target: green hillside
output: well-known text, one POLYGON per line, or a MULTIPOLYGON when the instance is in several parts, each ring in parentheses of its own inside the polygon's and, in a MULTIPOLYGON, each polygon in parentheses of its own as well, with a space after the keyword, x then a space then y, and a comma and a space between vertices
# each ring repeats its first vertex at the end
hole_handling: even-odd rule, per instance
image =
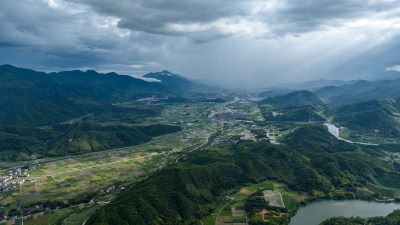
POLYGON ((351 104, 342 106, 337 109, 335 113, 334 122, 337 122, 342 125, 351 129, 369 132, 374 132, 374 130, 378 130, 379 134, 382 134, 388 136, 394 136, 396 137, 400 135, 400 126, 398 122, 396 113, 398 112, 398 108, 396 106, 394 101, 390 100, 374 100, 370 101, 351 104))
POLYGON ((286 105, 296 105, 317 104, 322 104, 323 102, 320 97, 319 97, 315 94, 309 91, 304 90, 302 91, 293 92, 283 96, 269 97, 264 99, 259 102, 260 104, 281 105, 279 106, 286 105))
POLYGON ((128 76, 118 75, 114 73, 104 74, 100 74, 94 71, 73 71, 47 74, 26 69, 18 68, 8 65, 0 66, 0 124, 5 124, 35 126, 51 125, 73 119, 91 113, 102 112, 111 108, 111 103, 117 101, 136 100, 138 97, 169 93, 170 89, 157 82, 148 82, 128 76))
POLYGON ((315 106, 311 105, 305 105, 301 106, 297 106, 277 107, 272 107, 274 108, 266 107, 261 107, 261 110, 264 117, 266 119, 269 121, 287 121, 308 122, 325 121, 325 119, 320 115, 318 113, 319 110, 315 106), (272 113, 276 112, 277 114, 275 115, 272 113))
POLYGON ((383 80, 371 81, 359 80, 359 81, 341 86, 327 86, 317 90, 314 92, 318 95, 328 99, 332 103, 338 104, 349 103, 353 103, 363 101, 368 101, 381 98, 397 98, 400 94, 400 89, 399 87, 400 83, 400 79, 395 79, 391 80, 383 80))
MULTIPOLYGON (((297 130, 287 138, 285 144, 279 145, 274 145, 267 143, 244 141, 221 148, 217 150, 212 149, 191 153, 187 159, 162 170, 128 190, 111 203, 103 207, 93 216, 88 220, 87 224, 195 224, 196 220, 210 213, 216 207, 215 203, 225 193, 235 187, 268 179, 274 179, 286 183, 291 190, 306 191, 317 197, 326 196, 334 196, 348 198, 360 197, 371 198, 373 193, 360 191, 367 183, 378 184, 377 177, 384 173, 390 176, 396 176, 400 173, 391 165, 377 159, 381 154, 375 147, 366 147, 362 149, 357 146, 335 139, 323 126, 307 126, 297 130)), ((400 188, 399 184, 391 183, 390 186, 400 188)))
POLYGON ((58 125, 51 128, 39 128, 16 126, 6 125, 0 126, 0 160, 11 161, 15 161, 28 160, 31 155, 38 157, 73 155, 99 151, 115 148, 140 144, 149 141, 154 137, 178 131, 182 128, 180 126, 158 125, 154 125, 142 127, 124 126, 119 125, 107 126, 103 126, 87 123, 81 123, 70 125, 58 125))

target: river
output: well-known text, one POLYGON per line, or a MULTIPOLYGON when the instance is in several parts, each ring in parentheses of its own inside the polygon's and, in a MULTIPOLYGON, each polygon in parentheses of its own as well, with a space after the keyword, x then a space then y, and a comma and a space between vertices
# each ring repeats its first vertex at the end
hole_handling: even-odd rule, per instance
POLYGON ((391 212, 396 209, 400 209, 400 203, 391 203, 373 202, 358 200, 326 200, 324 201, 316 202, 309 205, 305 207, 299 209, 296 214, 291 220, 290 225, 317 225, 328 218, 341 216, 348 217, 355 216, 366 217, 381 216, 385 216, 391 212))
POLYGON ((352 143, 366 145, 371 145, 378 146, 378 144, 371 143, 359 142, 355 142, 345 139, 341 138, 340 135, 339 128, 337 127, 333 124, 329 123, 325 123, 324 125, 327 126, 329 132, 337 138, 337 139, 345 141, 349 143, 352 143))

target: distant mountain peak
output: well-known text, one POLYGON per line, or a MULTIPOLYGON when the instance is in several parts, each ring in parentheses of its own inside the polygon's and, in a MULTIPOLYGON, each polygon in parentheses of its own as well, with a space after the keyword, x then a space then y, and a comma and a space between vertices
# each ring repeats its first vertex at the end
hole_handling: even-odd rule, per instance
POLYGON ((175 75, 167 70, 164 70, 160 72, 161 75, 165 75, 168 76, 175 75))
POLYGON ((9 64, 4 64, 0 66, 0 68, 16 68, 16 67, 9 64))
POLYGON ((187 91, 199 91, 209 89, 211 88, 207 86, 196 82, 181 75, 175 74, 167 70, 164 70, 160 72, 153 72, 143 75, 144 78, 150 78, 159 80, 162 84, 168 87, 172 88, 176 90, 187 91))
POLYGON ((87 70, 86 73, 89 74, 98 74, 98 72, 94 70, 87 70))

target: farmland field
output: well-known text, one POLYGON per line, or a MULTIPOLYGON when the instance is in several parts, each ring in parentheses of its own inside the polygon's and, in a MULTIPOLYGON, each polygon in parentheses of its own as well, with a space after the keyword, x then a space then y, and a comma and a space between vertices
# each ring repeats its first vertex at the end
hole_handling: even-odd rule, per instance
MULTIPOLYGON (((82 203, 93 202, 97 205, 112 200, 118 193, 146 177, 168 164, 176 162, 179 158, 184 157, 182 154, 208 142, 210 134, 221 128, 221 124, 208 119, 201 109, 205 105, 202 103, 171 105, 166 108, 163 116, 147 119, 140 125, 146 125, 163 122, 167 124, 175 121, 187 124, 185 132, 173 138, 167 139, 175 134, 170 134, 156 137, 148 144, 126 148, 119 150, 102 152, 74 157, 65 157, 64 159, 38 164, 36 169, 30 171, 29 179, 22 184, 20 190, 7 193, 3 196, 2 203, 6 206, 5 210, 16 209, 20 203, 23 208, 28 208, 46 201, 64 203, 73 202, 82 203), (117 185, 115 191, 99 196, 99 192, 113 186, 117 185)), ((55 211, 47 212, 43 215, 32 217, 25 224, 41 224, 45 221, 54 221, 58 218, 66 218, 64 224, 74 224, 83 222, 91 213, 93 207, 62 209, 55 211)), ((20 162, 19 164, 25 164, 28 162, 20 162)))
MULTIPOLYGON (((179 135, 171 134, 154 137, 151 143, 111 151, 99 152, 92 154, 82 155, 78 157, 66 157, 60 160, 37 164, 37 168, 30 172, 29 180, 22 184, 19 191, 8 193, 2 201, 7 204, 6 210, 16 209, 20 203, 23 208, 28 208, 46 201, 55 202, 59 204, 93 204, 80 209, 76 207, 52 211, 28 220, 30 224, 39 224, 46 219, 50 221, 54 218, 63 218, 65 224, 72 224, 82 222, 89 217, 97 206, 106 204, 132 185, 142 180, 161 168, 169 164, 173 164, 186 157, 187 153, 208 145, 217 136, 221 138, 228 138, 232 136, 241 136, 245 139, 256 139, 251 130, 255 128, 261 130, 268 131, 268 126, 262 124, 254 125, 253 123, 237 121, 224 121, 207 115, 233 110, 247 113, 252 120, 262 122, 263 119, 258 107, 237 98, 229 104, 189 103, 167 105, 160 116, 147 118, 140 123, 140 125, 150 125, 155 123, 174 124, 185 124, 185 131, 179 135), (100 192, 115 186, 110 192, 99 194, 100 192), (233 124, 233 126, 227 126, 223 123, 233 124)), ((203 219, 204 224, 214 224, 217 219, 226 223, 240 223, 245 221, 244 203, 248 196, 258 190, 274 190, 280 192, 285 205, 291 201, 296 202, 291 196, 296 196, 296 194, 287 192, 281 184, 270 182, 264 182, 241 189, 228 199, 217 204, 215 212, 203 219)))
MULTIPOLYGON (((308 197, 303 195, 302 194, 290 191, 284 184, 274 181, 266 181, 261 183, 256 184, 238 189, 238 191, 230 196, 229 198, 219 202, 216 208, 212 214, 202 219, 202 224, 207 225, 223 224, 240 223, 247 224, 246 219, 246 213, 244 209, 244 205, 249 196, 257 191, 264 191, 264 198, 268 201, 270 201, 270 205, 280 207, 284 206, 285 208, 292 209, 294 205, 308 197)), ((261 219, 261 213, 260 216, 261 219)))

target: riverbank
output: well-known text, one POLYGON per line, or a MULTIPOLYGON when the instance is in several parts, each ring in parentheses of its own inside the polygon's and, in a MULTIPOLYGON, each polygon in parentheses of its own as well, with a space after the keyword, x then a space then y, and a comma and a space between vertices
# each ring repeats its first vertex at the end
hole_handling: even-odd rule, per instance
POLYGON ((324 123, 324 124, 328 129, 329 132, 338 139, 349 143, 365 145, 378 146, 379 144, 372 143, 360 142, 356 142, 345 139, 340 137, 340 128, 336 127, 334 124, 328 123, 324 123))

